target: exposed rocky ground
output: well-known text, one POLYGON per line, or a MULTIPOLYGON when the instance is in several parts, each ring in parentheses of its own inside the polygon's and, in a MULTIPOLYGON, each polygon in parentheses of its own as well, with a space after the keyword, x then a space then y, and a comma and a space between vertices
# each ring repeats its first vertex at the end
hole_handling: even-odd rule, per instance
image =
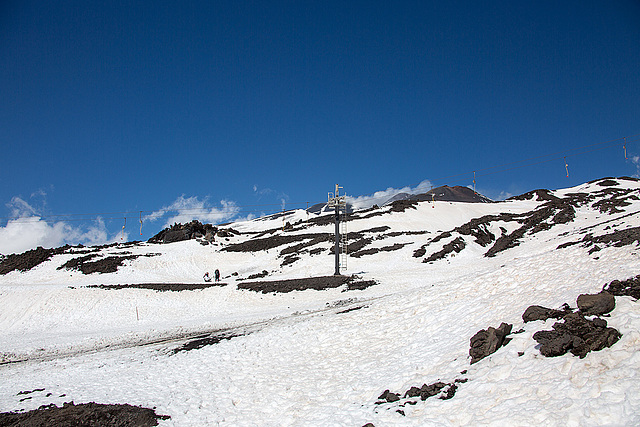
POLYGON ((193 239, 201 240, 202 243, 207 244, 214 241, 216 237, 223 238, 231 237, 240 233, 230 228, 225 229, 214 226, 211 224, 203 224, 196 219, 186 224, 181 224, 177 223, 168 228, 164 229, 147 241, 150 243, 162 243, 164 244, 193 239))
MULTIPOLYGON (((36 267, 46 261, 57 255, 68 254, 88 254, 71 260, 57 269, 65 268, 79 270, 86 274, 94 272, 106 273, 116 271, 118 266, 122 265, 125 260, 130 259, 134 259, 142 255, 132 256, 113 256, 109 259, 92 262, 89 261, 100 256, 102 250, 116 247, 122 249, 134 246, 140 243, 135 241, 122 244, 115 244, 96 246, 87 248, 81 245, 75 246, 66 245, 58 248, 48 249, 41 247, 27 251, 21 254, 11 254, 5 257, 0 260, 0 275, 8 274, 13 271, 19 271, 24 272, 36 267)), ((144 256, 153 256, 156 254, 148 254, 144 256)))
POLYGON ((364 289, 377 283, 371 280, 367 281, 362 281, 356 276, 349 276, 335 275, 333 276, 316 277, 308 278, 272 281, 252 282, 246 282, 238 285, 238 289, 246 289, 263 293, 271 293, 278 292, 285 293, 293 291, 300 291, 309 289, 320 290, 331 288, 335 288, 346 285, 346 290, 364 289))
MULTIPOLYGON (((572 222, 575 218, 577 206, 589 205, 602 213, 609 214, 622 213, 621 208, 629 205, 631 200, 640 200, 638 192, 608 187, 619 184, 611 178, 596 182, 605 189, 592 193, 571 193, 561 198, 554 195, 548 190, 535 190, 513 198, 513 200, 527 200, 536 198, 544 203, 532 211, 520 214, 503 213, 499 215, 489 215, 474 219, 452 230, 443 232, 415 251, 413 257, 420 258, 425 256, 429 247, 442 240, 455 239, 440 250, 423 259, 423 262, 432 262, 444 258, 453 253, 457 253, 464 249, 465 243, 460 237, 469 236, 476 244, 489 249, 483 254, 487 257, 492 257, 508 249, 518 246, 525 236, 531 236, 560 224, 572 222), (509 233, 506 228, 508 224, 513 224, 515 229, 509 233), (497 236, 493 230, 499 229, 501 234, 497 236)), ((595 237, 588 234, 580 241, 567 243, 559 246, 559 249, 581 243, 587 246, 593 246, 595 252, 603 245, 623 246, 640 241, 640 227, 623 230, 617 230, 609 234, 595 237)), ((635 180, 632 178, 622 177, 617 179, 635 180)))
POLYGON ((108 427, 145 427, 158 425, 158 420, 165 420, 170 418, 169 416, 159 415, 152 409, 139 407, 126 404, 100 404, 92 402, 77 405, 72 402, 67 402, 61 407, 52 404, 27 412, 18 412, 0 413, 0 425, 7 427, 93 427, 101 426, 108 427))
POLYGON ((209 283, 193 284, 165 283, 156 283, 128 284, 106 285, 103 284, 99 285, 91 285, 86 287, 93 288, 108 289, 112 290, 127 289, 148 289, 158 291, 179 291, 205 289, 211 287, 222 286, 226 286, 226 283, 218 282, 207 282, 209 283))
POLYGON ((92 261, 93 259, 101 257, 97 253, 81 256, 83 257, 73 258, 56 269, 78 270, 84 274, 101 273, 109 273, 116 272, 120 266, 124 265, 124 262, 128 260, 132 260, 142 256, 149 257, 155 256, 158 254, 133 255, 125 254, 108 256, 92 261))

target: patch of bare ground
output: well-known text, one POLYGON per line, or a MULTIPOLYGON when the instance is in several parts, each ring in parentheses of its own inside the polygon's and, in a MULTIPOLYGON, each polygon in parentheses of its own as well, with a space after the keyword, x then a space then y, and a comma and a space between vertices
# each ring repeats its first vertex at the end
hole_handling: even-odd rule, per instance
POLYGON ((187 342, 180 347, 173 350, 173 355, 179 352, 195 350, 202 348, 206 346, 218 344, 219 342, 246 335, 244 334, 227 334, 213 335, 209 334, 198 337, 187 342))
POLYGON ((120 256, 116 255, 108 256, 92 262, 91 260, 98 257, 100 255, 93 253, 88 255, 72 259, 57 268, 59 270, 64 269, 81 271, 83 274, 102 273, 112 273, 117 271, 120 266, 124 265, 124 261, 135 259, 141 257, 149 257, 156 256, 159 254, 130 255, 124 255, 120 256))
POLYGON ((601 250, 603 246, 609 246, 620 247, 630 245, 634 243, 640 244, 640 227, 633 227, 615 231, 614 232, 598 236, 594 236, 591 234, 586 234, 581 241, 568 242, 558 246, 557 249, 562 249, 570 246, 579 244, 587 248, 591 248, 589 252, 591 254, 601 250))
POLYGON ((0 413, 0 425, 8 427, 47 427, 51 426, 62 427, 92 427, 96 426, 107 427, 122 427, 126 426, 139 427, 158 426, 158 420, 166 420, 171 418, 166 415, 159 415, 152 409, 124 404, 99 404, 94 402, 79 404, 69 402, 60 407, 53 404, 44 406, 28 412, 12 412, 0 413))
POLYGON ((111 290, 134 289, 146 289, 158 291, 177 291, 194 290, 205 289, 211 287, 215 287, 226 286, 226 283, 216 282, 208 282, 210 283, 192 284, 166 283, 150 283, 136 284, 98 285, 89 285, 88 288, 95 288, 111 290))
POLYGON ((269 281, 249 282, 238 284, 238 288, 264 293, 286 293, 294 291, 313 290, 323 290, 347 285, 347 290, 360 290, 376 284, 373 280, 367 281, 363 281, 356 276, 351 276, 335 275, 333 276, 326 276, 306 278, 269 281))
MULTIPOLYGON (((550 229, 556 225, 570 223, 575 219, 576 208, 587 204, 603 213, 612 214, 624 212, 623 208, 631 204, 628 200, 634 199, 638 200, 637 191, 611 187, 619 184, 611 179, 598 180, 598 185, 606 188, 594 193, 571 193, 562 198, 554 196, 547 190, 536 190, 511 199, 516 200, 527 200, 535 198, 545 202, 532 211, 520 214, 503 213, 498 215, 488 215, 474 219, 454 229, 440 234, 414 252, 414 257, 422 257, 426 255, 428 246, 443 239, 452 237, 454 233, 464 236, 470 236, 474 238, 476 243, 484 247, 490 246, 484 256, 493 257, 499 253, 519 245, 525 235, 532 235, 550 229), (503 234, 499 236, 494 235, 490 230, 491 224, 496 222, 516 223, 520 226, 509 233, 502 227, 503 234)), ((626 245, 638 240, 639 234, 637 229, 633 228, 608 235, 595 237, 588 235, 582 241, 566 243, 557 248, 561 248, 584 242, 587 246, 599 243, 618 246, 626 245)), ((426 259, 433 260, 440 259, 443 255, 441 251, 432 255, 426 259)), ((449 246, 448 254, 454 249, 449 246)))
POLYGON ((325 241, 331 241, 335 236, 331 233, 319 233, 315 234, 288 234, 276 235, 264 238, 254 238, 240 243, 227 245, 223 250, 229 252, 256 252, 263 251, 289 244, 299 242, 298 250, 325 241))

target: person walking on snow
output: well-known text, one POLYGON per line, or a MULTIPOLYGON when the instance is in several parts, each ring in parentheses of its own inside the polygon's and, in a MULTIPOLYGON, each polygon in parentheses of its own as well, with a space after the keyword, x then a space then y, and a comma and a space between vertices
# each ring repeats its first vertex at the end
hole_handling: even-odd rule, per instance
POLYGON ((215 273, 215 281, 218 282, 220 281, 220 273, 218 269, 216 269, 214 275, 215 273))

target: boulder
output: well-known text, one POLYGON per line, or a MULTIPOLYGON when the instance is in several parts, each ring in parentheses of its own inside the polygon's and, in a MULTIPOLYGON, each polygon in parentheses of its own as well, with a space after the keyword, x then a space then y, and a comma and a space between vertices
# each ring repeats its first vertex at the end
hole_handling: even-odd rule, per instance
POLYGON ((547 357, 553 357, 566 354, 572 346, 573 342, 573 337, 567 333, 562 333, 555 331, 540 331, 535 333, 533 337, 540 345, 540 352, 547 357))
POLYGON ((523 314, 522 318, 525 323, 538 320, 546 320, 550 318, 559 319, 570 312, 567 306, 564 311, 552 309, 540 306, 534 305, 527 308, 523 314))
POLYGON ((498 328, 489 327, 488 329, 478 331, 470 340, 470 349, 469 354, 471 357, 471 364, 473 364, 487 356, 493 353, 499 348, 509 342, 504 338, 511 333, 512 325, 503 322, 498 328))
POLYGON ((173 230, 170 230, 165 233, 162 240, 162 243, 170 243, 177 242, 190 239, 190 232, 186 229, 177 229, 173 230))
POLYGON ((597 294, 583 294, 578 296, 577 301, 578 309, 579 307, 581 313, 585 315, 602 315, 611 312, 615 307, 615 297, 607 291, 603 291, 597 294))
POLYGON ((399 394, 390 392, 387 388, 378 398, 386 400, 388 402, 394 402, 400 400, 400 398, 399 394))

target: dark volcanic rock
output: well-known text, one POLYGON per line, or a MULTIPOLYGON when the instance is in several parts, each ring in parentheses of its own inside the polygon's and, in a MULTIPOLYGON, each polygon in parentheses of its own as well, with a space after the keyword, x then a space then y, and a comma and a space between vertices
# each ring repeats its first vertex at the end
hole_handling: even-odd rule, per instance
POLYGON ((466 245, 465 241, 460 236, 451 242, 443 246, 443 249, 433 254, 427 258, 422 261, 426 263, 432 262, 443 258, 447 255, 454 252, 457 253, 461 252, 465 247, 466 245))
POLYGON ((544 356, 553 357, 566 354, 572 346, 573 342, 573 337, 567 333, 561 333, 557 331, 539 331, 534 334, 533 338, 540 344, 541 344, 540 351, 544 356))
POLYGON ((564 316, 564 322, 558 322, 553 325, 553 331, 540 331, 535 333, 533 337, 541 346, 540 350, 543 355, 550 357, 559 356, 564 354, 568 351, 581 358, 584 358, 588 352, 601 350, 606 347, 610 347, 618 341, 621 335, 616 329, 607 327, 607 323, 603 319, 597 318, 593 320, 589 320, 579 313, 572 313, 564 316))
POLYGON ((535 305, 527 308, 523 314, 522 318, 525 323, 538 320, 546 320, 550 318, 559 319, 563 317, 571 312, 568 307, 564 310, 557 310, 551 309, 544 307, 535 305))
POLYGON ((42 247, 27 251, 21 254, 11 254, 3 258, 0 264, 0 275, 4 275, 15 270, 24 272, 29 270, 48 260, 55 255, 64 253, 64 252, 71 247, 69 245, 55 249, 46 249, 42 247))
POLYGON ((597 315, 597 316, 611 312, 615 307, 615 299, 613 295, 607 291, 603 291, 598 294, 583 294, 577 297, 577 306, 584 315, 597 315))
POLYGON ((155 256, 158 254, 128 255, 119 256, 115 255, 106 257, 95 261, 90 261, 98 256, 98 254, 91 254, 85 256, 71 259, 57 269, 59 270, 65 268, 71 270, 76 270, 80 271, 84 274, 101 273, 112 273, 117 271, 119 267, 123 265, 125 261, 135 259, 143 256, 148 257, 155 256))
POLYGON ((422 247, 414 251, 413 256, 413 257, 418 258, 419 258, 425 255, 426 253, 426 248, 424 247, 422 247))
POLYGON ((196 220, 190 222, 185 224, 177 223, 168 228, 164 229, 147 241, 150 243, 170 243, 198 238, 205 238, 209 241, 213 241, 216 235, 220 237, 230 237, 240 233, 232 229, 220 229, 210 224, 203 224, 196 220))
POLYGON ((400 400, 400 398, 399 394, 395 393, 391 393, 390 390, 386 389, 378 398, 380 399, 384 399, 388 402, 394 402, 400 400))
POLYGON ((303 234, 293 235, 289 234, 281 235, 276 235, 264 238, 255 238, 239 243, 230 245, 224 248, 225 251, 232 252, 257 252, 267 250, 292 243, 301 242, 295 249, 287 250, 287 248, 282 251, 281 255, 295 252, 315 244, 323 242, 329 242, 334 240, 334 234, 330 233, 318 233, 316 234, 303 234))
POLYGON ((537 196, 537 200, 550 201, 555 201, 560 199, 556 196, 552 195, 550 191, 546 189, 538 189, 523 194, 518 196, 514 196, 506 200, 530 200, 537 196))
POLYGON ((130 289, 149 289, 163 292, 166 291, 177 291, 194 290, 205 289, 211 287, 215 287, 226 286, 226 283, 218 282, 207 282, 209 283, 193 284, 169 283, 148 283, 130 284, 104 285, 91 285, 86 287, 91 288, 95 288, 111 290, 130 289))
POLYGON ((11 412, 7 413, 0 413, 0 426, 31 426, 36 427, 40 426, 81 427, 97 426, 112 427, 120 427, 124 426, 141 427, 154 426, 158 425, 158 420, 171 419, 167 415, 157 415, 153 409, 139 407, 126 404, 99 404, 93 402, 75 405, 72 401, 59 407, 53 404, 47 406, 43 406, 38 409, 22 413, 11 412))
POLYGON ((401 249, 408 244, 395 243, 397 244, 376 248, 366 249, 355 252, 348 255, 355 258, 359 258, 365 255, 371 255, 376 254, 380 252, 389 252, 401 249))
POLYGON ((272 281, 254 282, 249 282, 238 284, 238 289, 247 289, 257 292, 268 293, 279 292, 286 293, 297 290, 300 291, 309 289, 320 290, 339 287, 346 284, 347 290, 358 289, 364 289, 377 283, 374 281, 360 281, 357 276, 349 276, 336 275, 332 276, 327 276, 298 279, 292 279, 272 281))
POLYGON ((619 185, 618 182, 612 179, 604 179, 601 181, 597 182, 597 185, 604 187, 612 186, 616 186, 619 185))
POLYGON ((607 291, 612 294, 616 296, 630 296, 637 300, 640 299, 640 275, 623 281, 615 280, 608 284, 604 286, 603 290, 607 291))
POLYGON ((184 344, 180 347, 173 350, 173 354, 180 352, 189 351, 199 349, 210 345, 214 345, 224 340, 229 340, 237 337, 244 336, 244 334, 221 334, 219 335, 204 335, 191 340, 184 344))
MULTIPOLYGON (((409 399, 419 397, 423 401, 429 398, 440 394, 439 399, 446 400, 453 398, 457 389, 456 383, 463 383, 467 381, 466 379, 457 379, 452 383, 445 383, 440 381, 430 384, 424 384, 420 387, 413 386, 404 393, 403 397, 398 393, 392 393, 387 389, 377 398, 382 400, 375 403, 378 404, 398 402, 401 399, 409 399)), ((399 406, 404 406, 404 404, 414 404, 417 402, 410 400, 399 406)))
POLYGON ((562 249, 571 246, 579 244, 586 248, 592 248, 590 253, 594 252, 608 246, 621 247, 630 245, 636 243, 640 243, 640 227, 633 227, 616 231, 606 234, 598 236, 594 236, 591 234, 586 234, 581 241, 569 242, 559 245, 556 249, 562 249))
POLYGON ((471 347, 469 353, 471 357, 471 364, 475 363, 494 352, 509 341, 504 338, 511 333, 512 325, 503 322, 498 328, 489 327, 488 329, 477 332, 470 340, 471 347))

